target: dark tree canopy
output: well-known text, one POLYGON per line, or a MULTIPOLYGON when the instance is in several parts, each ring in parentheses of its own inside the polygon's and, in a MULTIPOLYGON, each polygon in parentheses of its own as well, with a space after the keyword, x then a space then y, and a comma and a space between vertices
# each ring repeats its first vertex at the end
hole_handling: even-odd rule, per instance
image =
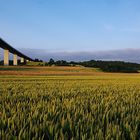
POLYGON ((63 66, 72 66, 79 65, 83 66, 88 67, 100 68, 102 71, 109 72, 121 72, 134 73, 138 72, 139 69, 140 71, 140 64, 127 62, 119 61, 108 61, 94 60, 79 62, 73 62, 75 61, 68 62, 64 60, 53 61, 55 60, 51 59, 49 59, 51 60, 47 63, 50 65, 63 66))

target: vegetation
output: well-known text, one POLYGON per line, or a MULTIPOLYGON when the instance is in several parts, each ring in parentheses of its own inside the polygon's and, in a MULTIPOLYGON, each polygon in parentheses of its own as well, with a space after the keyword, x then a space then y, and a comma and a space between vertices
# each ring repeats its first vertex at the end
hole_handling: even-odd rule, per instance
MULTIPOLYGON (((99 72, 99 70, 95 68, 87 68, 79 66, 74 67, 58 66, 43 66, 45 67, 39 66, 35 66, 36 63, 38 63, 38 62, 34 62, 34 67, 33 65, 31 66, 28 65, 28 66, 0 66, 0 75, 17 75, 15 76, 20 75, 18 76, 23 75, 31 75, 29 76, 36 75, 42 76, 46 75, 44 76, 54 75, 58 75, 60 76, 65 75, 69 76, 70 75, 95 75, 99 74, 100 75, 104 74, 103 72, 99 72)), ((28 62, 31 63, 33 62, 28 62)), ((39 63, 41 63, 40 61, 39 63)))
POLYGON ((30 61, 26 63, 26 66, 45 66, 45 62, 38 61, 34 62, 30 62, 30 61))
POLYGON ((111 76, 104 75, 100 76, 50 76, 23 76, 18 77, 16 76, 7 76, 9 77, 0 76, 0 139, 44 139, 53 139, 57 140, 62 139, 84 139, 82 140, 91 139, 100 140, 109 139, 107 140, 114 139, 138 140, 140 136, 140 81, 139 74, 135 75, 117 75, 115 74, 111 76))
MULTIPOLYGON (((18 65, 26 65, 26 62, 21 63, 19 59, 17 62, 18 65)), ((12 66, 13 64, 13 60, 9 60, 9 65, 12 66)), ((4 65, 4 61, 2 61, 4 60, 0 61, 0 66, 3 66, 4 65)))
POLYGON ((127 73, 131 72, 129 73, 133 72, 131 73, 135 72, 139 72, 137 71, 140 70, 140 64, 134 63, 125 62, 121 61, 98 61, 93 60, 89 61, 81 62, 80 64, 87 67, 93 67, 100 68, 104 71, 109 72, 129 72, 127 73))
MULTIPOLYGON (((54 61, 52 58, 48 61, 50 62, 43 62, 42 60, 36 59, 35 58, 35 62, 29 62, 21 64, 19 60, 18 63, 19 65, 34 66, 74 66, 78 65, 86 67, 101 68, 99 69, 105 72, 115 72, 132 73, 138 73, 138 72, 140 69, 140 64, 127 62, 119 61, 98 61, 100 60, 96 61, 94 60, 79 62, 73 62, 75 61, 68 62, 64 60, 60 60, 54 61)), ((3 65, 3 61, 0 61, 0 65, 3 65)), ((13 65, 13 61, 10 61, 10 65, 13 65)))
POLYGON ((0 71, 28 71, 35 70, 35 68, 31 68, 23 67, 0 67, 0 71))
POLYGON ((127 62, 119 61, 97 61, 93 60, 80 62, 73 62, 75 61, 68 62, 63 60, 55 61, 53 59, 49 59, 51 60, 48 63, 48 65, 64 66, 72 66, 79 65, 83 66, 88 67, 100 68, 102 71, 109 72, 120 72, 133 73, 137 73, 140 69, 140 64, 127 62))

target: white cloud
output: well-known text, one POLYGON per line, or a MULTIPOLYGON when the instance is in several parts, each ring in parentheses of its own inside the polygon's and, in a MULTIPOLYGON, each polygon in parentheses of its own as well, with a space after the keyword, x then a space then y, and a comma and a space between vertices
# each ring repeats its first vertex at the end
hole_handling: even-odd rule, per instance
MULTIPOLYGON (((120 61, 135 62, 140 63, 140 49, 136 49, 128 48, 129 49, 116 50, 100 51, 84 52, 86 51, 80 52, 49 52, 45 50, 41 49, 20 49, 20 51, 34 59, 36 58, 41 59, 45 61, 47 61, 51 58, 55 59, 56 60, 60 60, 75 61, 82 61, 94 59, 97 60, 113 60, 120 61)), ((0 59, 3 59, 2 49, 1 51, 0 49, 0 59)), ((13 56, 9 57, 12 58, 12 57, 13 56)))

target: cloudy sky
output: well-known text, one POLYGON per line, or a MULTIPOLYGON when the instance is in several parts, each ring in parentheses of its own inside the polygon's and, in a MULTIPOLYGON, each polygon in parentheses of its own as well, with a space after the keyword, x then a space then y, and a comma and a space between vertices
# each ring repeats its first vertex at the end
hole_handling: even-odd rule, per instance
MULTIPOLYGON (((34 58, 38 58, 48 60, 50 56, 56 59, 78 60, 93 59, 116 60, 120 60, 140 62, 139 52, 140 52, 140 0, 0 0, 0 37, 5 40, 13 46, 34 58)), ((0 48, 0 58, 2 58, 2 51, 0 48)))

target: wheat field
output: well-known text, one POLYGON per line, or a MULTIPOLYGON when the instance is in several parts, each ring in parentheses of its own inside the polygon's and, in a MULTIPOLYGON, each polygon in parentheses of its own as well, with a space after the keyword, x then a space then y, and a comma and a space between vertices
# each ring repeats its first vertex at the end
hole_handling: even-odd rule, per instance
MULTIPOLYGON (((23 140, 47 140, 45 139, 56 140, 88 140, 86 139, 95 140, 108 140, 112 139, 119 140, 140 140, 140 74, 109 74, 93 71, 94 74, 88 75, 72 75, 71 72, 74 69, 74 74, 76 68, 74 68, 70 71, 70 75, 52 75, 44 76, 44 70, 42 75, 31 75, 27 76, 26 72, 19 75, 10 74, 8 75, 0 74, 0 139, 5 140, 14 140, 18 139, 23 140)), ((83 71, 88 73, 92 69, 84 69, 83 71)), ((9 70, 10 73, 17 72, 16 70, 9 70)), ((65 70, 69 70, 69 68, 62 68, 65 70)))

